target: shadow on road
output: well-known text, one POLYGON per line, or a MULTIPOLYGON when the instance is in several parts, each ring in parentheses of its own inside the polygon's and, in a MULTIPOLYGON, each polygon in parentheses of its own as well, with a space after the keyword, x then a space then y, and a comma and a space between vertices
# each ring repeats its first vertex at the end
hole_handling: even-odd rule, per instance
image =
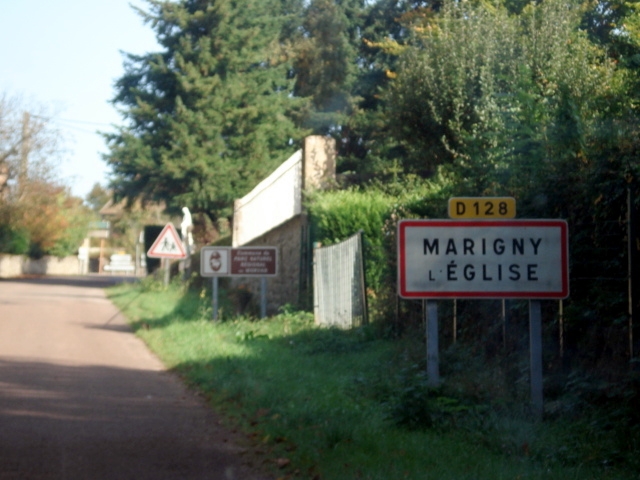
POLYGON ((116 479, 224 479, 257 478, 248 472, 242 458, 244 450, 220 428, 218 419, 191 393, 184 389, 168 372, 99 366, 73 366, 21 360, 0 360, 0 479, 54 479, 89 478, 97 480, 116 479))
POLYGON ((7 281, 13 282, 28 283, 43 285, 60 285, 77 287, 96 288, 104 288, 123 283, 133 283, 139 281, 141 277, 114 275, 106 275, 90 274, 88 275, 54 276, 50 275, 35 275, 23 276, 15 278, 5 279, 0 279, 0 282, 7 281))

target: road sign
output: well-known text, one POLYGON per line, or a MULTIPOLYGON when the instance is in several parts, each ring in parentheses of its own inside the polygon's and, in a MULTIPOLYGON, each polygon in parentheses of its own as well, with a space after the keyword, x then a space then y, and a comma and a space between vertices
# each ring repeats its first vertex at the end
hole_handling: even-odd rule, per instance
POLYGON ((405 298, 527 298, 531 299, 566 298, 569 292, 568 271, 568 230, 566 222, 559 220, 505 220, 483 221, 429 220, 402 220, 398 227, 398 294, 405 298))
POLYGON ((163 229, 147 252, 147 257, 156 258, 183 259, 187 257, 184 247, 175 227, 172 223, 168 223, 163 229))
POLYGON ((516 215, 516 200, 512 197, 454 197, 449 199, 448 206, 448 214, 450 218, 457 219, 513 219, 516 215))
POLYGON ((276 247, 262 246, 254 247, 203 247, 201 250, 201 276, 207 277, 222 276, 239 276, 246 277, 255 276, 259 277, 276 276, 278 263, 276 247))

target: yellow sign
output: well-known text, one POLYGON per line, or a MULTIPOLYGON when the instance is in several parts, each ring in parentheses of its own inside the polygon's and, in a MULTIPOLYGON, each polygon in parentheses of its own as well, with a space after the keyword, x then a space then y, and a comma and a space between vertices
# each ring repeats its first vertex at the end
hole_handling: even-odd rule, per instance
POLYGON ((516 200, 512 197, 454 197, 449 199, 448 209, 449 217, 455 219, 513 219, 516 215, 516 200))

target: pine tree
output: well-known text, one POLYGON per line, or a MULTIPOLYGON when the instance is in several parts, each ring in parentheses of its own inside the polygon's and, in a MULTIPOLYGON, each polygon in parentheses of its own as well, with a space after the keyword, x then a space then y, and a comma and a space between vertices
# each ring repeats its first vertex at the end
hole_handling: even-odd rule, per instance
POLYGON ((318 134, 331 134, 339 136, 338 132, 353 108, 352 88, 355 79, 357 47, 358 40, 355 27, 358 23, 358 15, 361 9, 350 8, 351 17, 347 15, 348 5, 336 0, 312 0, 306 8, 301 28, 302 34, 296 41, 294 69, 296 74, 295 95, 310 99, 310 109, 303 121, 318 134))
POLYGON ((357 26, 358 36, 356 45, 358 69, 351 94, 355 101, 355 105, 342 131, 341 168, 345 170, 357 173, 356 178, 362 181, 374 176, 381 179, 396 175, 398 166, 407 155, 406 149, 392 138, 389 124, 383 106, 381 93, 394 77, 400 54, 404 50, 406 41, 411 35, 410 24, 423 17, 433 15, 433 10, 439 7, 440 2, 430 2, 422 0, 378 0, 374 2, 366 2, 357 26))
POLYGON ((389 79, 398 55, 387 48, 392 45, 398 47, 410 32, 403 21, 404 16, 428 11, 430 3, 422 0, 311 0, 307 6, 301 28, 302 35, 295 41, 296 51, 295 71, 296 75, 296 95, 310 98, 310 109, 305 118, 305 124, 319 134, 327 134, 336 138, 340 151, 338 170, 355 173, 360 180, 383 173, 403 151, 397 148, 397 142, 391 141, 380 102, 380 92, 389 79))
POLYGON ((187 206, 195 212, 209 212, 213 218, 229 217, 234 199, 242 196, 292 152, 305 133, 291 120, 301 102, 292 97, 292 81, 283 44, 299 7, 295 0, 181 0, 177 2, 149 0, 150 12, 140 12, 155 31, 163 51, 140 56, 128 55, 123 76, 116 83, 115 105, 121 107, 127 125, 120 128, 117 134, 106 135, 110 152, 105 156, 115 175, 113 185, 117 194, 131 198, 162 200, 174 207, 187 206))

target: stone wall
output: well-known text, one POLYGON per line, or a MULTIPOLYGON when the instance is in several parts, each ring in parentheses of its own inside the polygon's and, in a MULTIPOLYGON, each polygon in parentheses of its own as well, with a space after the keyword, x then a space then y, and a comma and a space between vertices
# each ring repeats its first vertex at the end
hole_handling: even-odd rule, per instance
MULTIPOLYGON (((299 215, 243 246, 277 246, 279 260, 277 276, 267 278, 267 315, 277 314, 279 308, 284 305, 289 304, 299 307, 305 303, 306 287, 306 278, 308 274, 307 264, 300 255, 307 249, 308 229, 306 216, 299 215)), ((233 284, 235 288, 244 287, 252 293, 252 301, 255 309, 259 308, 260 296, 260 285, 261 279, 257 277, 242 277, 233 279, 233 284)))
POLYGON ((0 278, 11 278, 23 275, 76 275, 81 273, 81 265, 77 256, 72 256, 61 258, 50 256, 46 256, 40 259, 33 259, 25 256, 15 255, 0 254, 0 278))

